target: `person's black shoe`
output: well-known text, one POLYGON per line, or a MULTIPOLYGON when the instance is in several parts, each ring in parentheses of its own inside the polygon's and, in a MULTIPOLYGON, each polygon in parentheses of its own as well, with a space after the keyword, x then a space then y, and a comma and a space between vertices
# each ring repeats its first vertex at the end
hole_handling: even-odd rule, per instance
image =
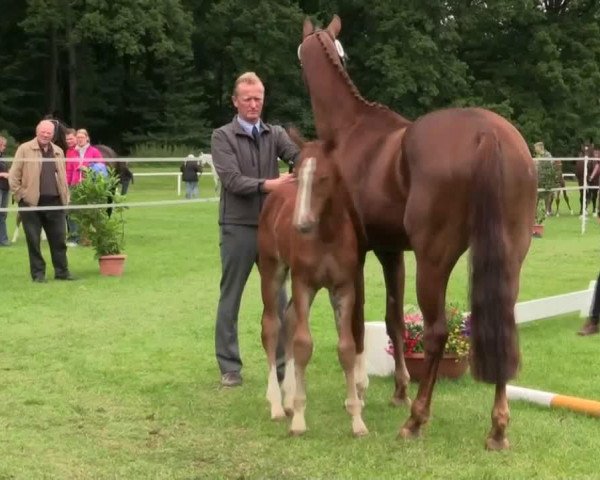
POLYGON ((37 277, 33 277, 32 280, 35 283, 47 283, 47 281, 45 277, 43 276, 35 276, 37 277))
POLYGON ((77 280, 77 277, 74 277, 72 274, 68 273, 70 274, 59 276, 55 276, 55 280, 68 281, 73 281, 77 280))
POLYGON ((221 382, 220 382, 223 387, 236 387, 242 385, 242 377, 240 373, 234 371, 232 372, 228 372, 224 373, 221 377, 221 382))

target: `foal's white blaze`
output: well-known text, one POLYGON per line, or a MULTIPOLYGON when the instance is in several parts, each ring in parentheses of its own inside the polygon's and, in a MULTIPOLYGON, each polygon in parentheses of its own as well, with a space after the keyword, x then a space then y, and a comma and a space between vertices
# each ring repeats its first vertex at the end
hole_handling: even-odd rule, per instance
POLYGON ((312 186, 314 174, 316 167, 316 157, 308 157, 303 163, 302 167, 300 168, 299 187, 297 194, 294 216, 294 226, 297 228, 302 226, 306 222, 310 212, 310 199, 312 191, 312 186))

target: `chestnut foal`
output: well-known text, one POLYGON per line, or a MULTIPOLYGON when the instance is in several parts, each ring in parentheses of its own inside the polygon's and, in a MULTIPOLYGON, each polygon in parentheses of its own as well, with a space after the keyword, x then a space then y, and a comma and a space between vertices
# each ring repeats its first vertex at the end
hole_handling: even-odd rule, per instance
POLYGON ((355 281, 359 267, 357 234, 348 208, 351 204, 335 162, 331 158, 335 146, 317 141, 303 143, 297 134, 290 132, 291 136, 302 149, 296 171, 298 182, 281 188, 270 194, 263 207, 258 228, 259 269, 261 277, 261 289, 264 306, 262 321, 262 340, 269 366, 267 398, 271 405, 271 419, 281 419, 293 409, 290 433, 297 435, 304 433, 307 429, 304 414, 306 402, 305 371, 312 354, 313 344, 308 324, 310 307, 318 290, 324 287, 328 289, 339 335, 338 356, 345 374, 347 389, 346 409, 352 418, 352 433, 357 436, 366 435, 368 431, 361 416, 363 395, 368 383, 364 362, 363 325, 355 325, 355 281), (284 404, 277 381, 275 359, 279 326, 277 293, 284 283, 288 271, 291 271, 292 297, 285 314, 286 342, 286 374, 283 382, 284 404), (295 391, 289 378, 295 369, 295 391))

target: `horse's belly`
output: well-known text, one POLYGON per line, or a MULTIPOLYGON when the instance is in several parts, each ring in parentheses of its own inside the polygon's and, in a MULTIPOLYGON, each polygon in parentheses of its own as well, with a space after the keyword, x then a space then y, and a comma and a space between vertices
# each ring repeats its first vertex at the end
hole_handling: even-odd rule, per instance
POLYGON ((369 223, 365 223, 365 231, 367 238, 368 250, 374 250, 402 251, 410 249, 410 243, 403 225, 403 214, 395 213, 386 219, 381 218, 369 223))

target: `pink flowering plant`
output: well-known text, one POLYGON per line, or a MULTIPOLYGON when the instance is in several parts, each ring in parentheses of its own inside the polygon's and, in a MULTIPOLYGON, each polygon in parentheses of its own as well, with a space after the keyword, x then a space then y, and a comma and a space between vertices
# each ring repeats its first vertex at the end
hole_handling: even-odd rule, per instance
MULTIPOLYGON (((469 340, 470 332, 470 315, 468 315, 461 309, 455 305, 450 305, 447 309, 446 316, 447 314, 448 338, 445 347, 444 354, 451 355, 461 358, 468 355, 470 346, 469 340)), ((410 307, 405 311, 404 318, 405 325, 404 340, 404 353, 406 357, 417 353, 424 353, 424 325, 422 313, 418 308, 410 307)), ((390 340, 387 350, 393 356, 393 347, 390 340)))

